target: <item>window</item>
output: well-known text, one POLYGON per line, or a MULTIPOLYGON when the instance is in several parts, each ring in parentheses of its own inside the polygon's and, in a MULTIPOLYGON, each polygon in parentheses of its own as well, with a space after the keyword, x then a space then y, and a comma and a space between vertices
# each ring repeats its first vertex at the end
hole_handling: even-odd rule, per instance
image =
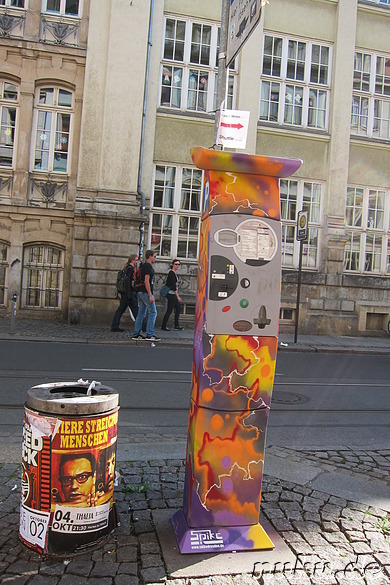
POLYGON ((294 268, 298 267, 299 261, 299 251, 300 243, 296 239, 296 232, 298 212, 302 210, 308 212, 308 240, 303 243, 303 247, 302 266, 308 268, 318 268, 319 237, 321 224, 321 217, 322 193, 323 189, 321 184, 312 182, 291 180, 280 180, 281 215, 282 223, 282 264, 284 268, 294 268))
POLYGON ((81 12, 81 0, 43 0, 43 4, 42 11, 48 13, 59 15, 71 16, 75 17, 79 17, 81 12))
POLYGON ((377 274, 390 274, 390 192, 360 187, 349 187, 347 191, 345 220, 347 229, 348 241, 345 247, 344 258, 344 271, 353 272, 377 274))
POLYGON ((353 96, 351 118, 351 133, 372 138, 389 140, 390 136, 390 56, 386 56, 360 52, 356 52, 354 62, 353 96))
POLYGON ((264 40, 259 119, 263 121, 296 127, 326 130, 328 125, 329 95, 330 83, 331 51, 330 47, 310 41, 300 41, 283 37, 270 36, 266 34, 264 40))
POLYGON ((0 242, 0 305, 5 305, 6 284, 6 280, 8 265, 8 246, 5 244, 0 242))
MULTIPOLYGON (((174 17, 166 17, 161 72, 161 82, 160 103, 162 107, 208 113, 216 110, 216 102, 218 63, 217 59, 219 40, 219 28, 217 24, 178 19, 174 17)), ((228 76, 227 100, 226 107, 233 108, 235 87, 235 74, 233 70, 228 76)))
POLYGON ((25 0, 0 0, 0 6, 6 6, 18 8, 24 8, 25 6, 25 0))
POLYGON ((189 259, 196 260, 198 256, 198 245, 200 225, 202 189, 202 171, 193 168, 155 165, 154 190, 151 211, 151 221, 150 246, 158 255, 163 257, 189 259))
POLYGON ((64 259, 64 251, 54 246, 46 245, 34 245, 25 248, 24 252, 22 304, 26 308, 61 308, 64 259))
POLYGON ((72 93, 66 90, 49 87, 39 89, 37 95, 35 127, 36 126, 34 155, 33 166, 34 170, 64 173, 69 173, 69 147, 72 104, 73 99, 72 93))
POLYGON ((0 81, 0 99, 1 117, 0 140, 0 166, 11 167, 13 166, 14 143, 15 135, 16 114, 19 96, 18 93, 18 87, 11 83, 4 81, 0 81))
POLYGON ((390 0, 365 0, 364 3, 369 3, 376 4, 380 6, 390 6, 390 0))

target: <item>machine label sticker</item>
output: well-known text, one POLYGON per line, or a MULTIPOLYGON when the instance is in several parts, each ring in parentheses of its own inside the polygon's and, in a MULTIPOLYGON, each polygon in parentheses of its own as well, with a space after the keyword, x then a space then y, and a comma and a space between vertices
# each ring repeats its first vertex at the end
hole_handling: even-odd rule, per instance
POLYGON ((191 530, 190 540, 191 542, 191 550, 203 549, 218 549, 224 547, 224 542, 222 534, 216 531, 208 529, 204 529, 202 530, 191 530))

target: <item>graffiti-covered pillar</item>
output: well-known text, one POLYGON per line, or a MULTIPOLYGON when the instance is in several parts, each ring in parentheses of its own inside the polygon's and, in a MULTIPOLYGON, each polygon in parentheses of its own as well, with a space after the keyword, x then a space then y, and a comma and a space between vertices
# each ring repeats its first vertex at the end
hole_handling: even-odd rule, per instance
POLYGON ((171 518, 181 553, 249 550, 273 548, 273 544, 259 523, 265 439, 275 372, 280 301, 281 271, 281 236, 279 178, 291 175, 303 164, 301 160, 230 153, 194 147, 191 153, 195 165, 204 170, 203 204, 200 243, 191 395, 183 507, 171 518))

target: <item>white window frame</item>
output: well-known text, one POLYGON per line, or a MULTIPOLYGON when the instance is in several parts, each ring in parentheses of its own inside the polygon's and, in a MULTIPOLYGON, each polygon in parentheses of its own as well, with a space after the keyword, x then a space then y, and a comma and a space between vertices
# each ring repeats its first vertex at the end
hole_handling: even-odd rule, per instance
MULTIPOLYGON (((158 105, 159 107, 177 111, 187 111, 196 115, 200 113, 210 114, 215 112, 218 72, 218 60, 219 24, 211 21, 191 19, 172 14, 166 14, 164 18, 164 28, 161 58, 158 105), (192 32, 195 26, 211 28, 210 44, 204 45, 209 47, 209 63, 203 63, 191 61, 192 32), (167 21, 176 21, 175 31, 178 23, 184 26, 184 41, 173 37, 167 37, 167 21), (174 48, 172 58, 165 56, 165 47, 167 38, 172 39, 174 46, 184 46, 182 59, 176 55, 174 48), (207 79, 207 87, 204 86, 207 79)), ((237 86, 236 66, 228 69, 228 87, 226 108, 233 109, 235 105, 237 86)))
POLYGON ((0 4, 0 8, 4 6, 5 7, 9 7, 13 9, 26 10, 27 8, 27 6, 28 0, 23 0, 23 6, 12 5, 12 2, 15 0, 5 0, 5 2, 4 4, 0 4))
POLYGON ((346 233, 349 239, 345 246, 344 255, 344 273, 350 273, 367 274, 379 276, 390 275, 390 190, 369 187, 355 186, 348 186, 346 202, 345 223, 346 233), (382 199, 382 206, 377 204, 382 199))
POLYGON ((384 7, 390 6, 390 0, 364 0, 364 4, 368 3, 371 4, 375 4, 379 6, 384 7))
POLYGON ((313 131, 328 131, 329 125, 329 115, 331 96, 332 45, 312 39, 300 39, 270 32, 264 32, 262 67, 258 120, 262 123, 276 124, 285 127, 309 129, 313 131), (273 53, 270 73, 264 73, 265 57, 265 45, 269 38, 273 39, 273 47, 275 47, 275 42, 280 41, 282 46, 281 54, 273 53), (305 48, 305 54, 303 60, 297 52, 296 59, 289 55, 290 44, 299 48, 305 48), (328 63, 321 62, 321 55, 326 51, 328 55, 328 63), (315 67, 318 67, 317 76, 317 82, 311 80, 315 67), (321 82, 320 70, 326 73, 326 82, 321 82), (318 63, 315 59, 315 53, 319 49, 320 57, 318 63), (295 77, 288 73, 295 69, 295 77))
POLYGON ((376 140, 390 140, 390 75, 385 75, 386 67, 386 62, 388 62, 387 68, 390 68, 390 54, 375 53, 358 49, 355 53, 354 68, 354 79, 351 118, 351 135, 356 135, 376 140), (383 74, 379 73, 378 64, 382 62, 383 74))
POLYGON ((69 14, 65 12, 66 6, 66 0, 60 0, 60 10, 58 11, 47 10, 47 4, 48 0, 42 0, 42 13, 49 15, 65 17, 66 18, 75 18, 80 19, 82 15, 83 11, 83 0, 78 0, 79 4, 78 9, 78 15, 73 14, 69 14))
POLYGON ((23 260, 22 293, 21 306, 26 309, 60 310, 62 306, 63 281, 65 250, 59 246, 47 243, 37 243, 24 246, 23 254, 23 260), (59 257, 59 262, 51 262, 53 254, 58 253, 59 257), (56 303, 51 302, 54 294, 56 303))
POLYGON ((302 269, 318 270, 320 259, 320 245, 322 221, 322 212, 324 197, 324 184, 319 181, 300 179, 280 179, 281 206, 282 240, 282 268, 287 269, 296 269, 299 265, 300 242, 296 240, 297 220, 299 210, 308 211, 308 240, 303 243, 302 269))
POLYGON ((33 171, 39 173, 57 173, 61 175, 69 175, 71 171, 71 153, 73 124, 74 104, 74 93, 69 88, 54 86, 48 84, 37 88, 35 95, 35 101, 33 121, 33 127, 30 168, 33 171), (38 126, 41 122, 40 113, 51 114, 51 118, 48 148, 44 148, 47 136, 44 130, 41 130, 41 141, 42 151, 48 152, 48 168, 35 168, 36 152, 38 145, 38 126), (66 170, 55 169, 55 158, 56 154, 61 155, 61 144, 67 138, 68 142, 67 154, 66 165, 66 170), (56 144, 57 134, 57 122, 62 115, 69 115, 69 132, 63 132, 59 143, 56 144), (39 103, 40 97, 40 92, 46 90, 53 91, 53 104, 44 104, 39 103), (71 106, 59 105, 59 99, 60 91, 71 95, 71 106))
POLYGON ((0 159, 0 167, 9 169, 14 168, 14 164, 16 148, 17 130, 20 90, 18 83, 5 79, 0 81, 0 125, 1 129, 0 138, 0 154, 2 148, 12 151, 11 164, 2 164, 0 159), (3 110, 15 110, 15 114, 14 125, 6 123, 3 123, 3 110), (17 91, 16 99, 11 99, 4 97, 6 88, 7 85, 15 87, 17 91), (6 144, 7 136, 12 134, 12 128, 13 130, 13 137, 11 146, 6 144), (4 137, 3 135, 3 128, 5 127, 4 132, 4 137), (3 137, 5 142, 3 147, 3 137))
POLYGON ((154 250, 159 258, 171 259, 176 258, 190 262, 197 262, 201 219, 203 179, 203 172, 193 167, 185 165, 181 166, 163 163, 155 163, 153 177, 153 191, 151 197, 149 234, 148 240, 150 249, 154 250), (159 230, 158 223, 154 221, 155 216, 162 216, 167 219, 165 225, 167 229, 165 240, 159 230), (163 189, 156 185, 157 170, 159 167, 159 172, 164 169, 165 176, 163 189), (181 207, 182 198, 185 194, 190 202, 194 197, 192 205, 196 209, 186 209, 181 207), (189 231, 191 222, 197 224, 196 233, 191 235, 189 231), (163 192, 162 205, 157 204, 157 193, 163 192), (183 183, 183 178, 186 174, 188 180, 191 176, 191 183, 183 183), (175 176, 173 182, 167 179, 168 174, 175 176), (187 237, 183 232, 185 224, 187 224, 187 237), (182 253, 183 243, 186 247, 186 254, 182 253), (183 185, 187 188, 182 189, 183 185))

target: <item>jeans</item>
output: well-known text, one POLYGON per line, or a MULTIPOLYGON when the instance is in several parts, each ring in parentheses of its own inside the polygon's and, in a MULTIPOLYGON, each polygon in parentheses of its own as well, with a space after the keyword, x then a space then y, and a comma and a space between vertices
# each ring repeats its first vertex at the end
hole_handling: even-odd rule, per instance
POLYGON ((157 311, 156 307, 155 302, 150 302, 149 298, 149 294, 146 292, 138 292, 138 312, 134 328, 133 335, 137 335, 141 333, 142 325, 147 311, 148 313, 148 317, 146 327, 146 336, 154 336, 154 327, 157 315, 157 311))
POLYGON ((163 319, 162 325, 162 329, 166 328, 170 316, 173 310, 175 310, 174 321, 174 327, 179 328, 179 319, 181 312, 181 305, 177 298, 175 294, 171 294, 167 293, 167 309, 163 319))
POLYGON ((120 297, 120 302, 119 306, 114 315, 113 320, 111 325, 111 329, 118 329, 119 327, 120 321, 123 314, 130 305, 130 307, 132 312, 135 318, 137 316, 138 308, 138 301, 137 296, 134 291, 130 300, 128 299, 126 294, 122 293, 120 297))

